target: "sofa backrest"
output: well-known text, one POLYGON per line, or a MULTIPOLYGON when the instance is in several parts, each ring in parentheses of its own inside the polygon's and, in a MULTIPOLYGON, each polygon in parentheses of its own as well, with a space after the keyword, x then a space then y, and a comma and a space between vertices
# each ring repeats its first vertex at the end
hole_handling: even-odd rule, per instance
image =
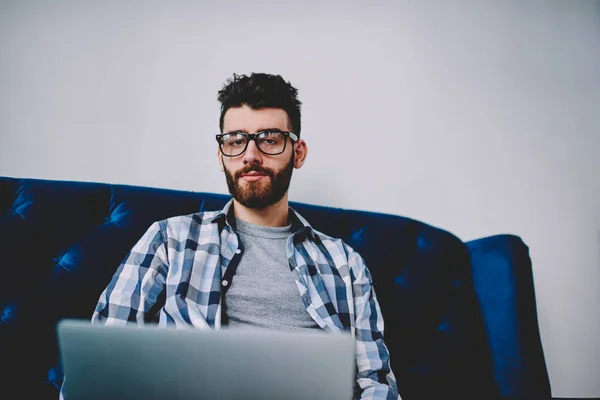
MULTIPOLYGON (((63 318, 90 318, 98 298, 128 251, 154 221, 177 215, 221 208, 230 197, 222 195, 107 184, 0 178, 0 248, 5 260, 0 265, 0 348, 5 366, 41 382, 46 379, 43 375, 58 359, 54 330, 56 322, 63 318)), ((465 244, 448 232, 408 218, 383 214, 291 203, 317 230, 343 239, 362 255, 373 275, 374 285, 385 319, 385 340, 391 355, 391 366, 398 380, 401 394, 404 398, 495 398, 500 393, 492 371, 491 352, 472 282, 469 254, 465 244)))

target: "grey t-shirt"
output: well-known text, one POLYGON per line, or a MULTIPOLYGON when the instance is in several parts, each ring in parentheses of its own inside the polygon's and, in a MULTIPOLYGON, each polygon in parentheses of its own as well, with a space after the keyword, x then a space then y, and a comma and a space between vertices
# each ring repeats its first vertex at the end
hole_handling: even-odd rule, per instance
POLYGON ((286 256, 286 247, 287 239, 292 233, 291 225, 284 227, 265 227, 248 223, 236 218, 236 231, 244 247, 244 251, 229 288, 224 297, 224 309, 229 327, 246 326, 281 329, 308 328, 320 328, 307 311, 301 298, 286 256))

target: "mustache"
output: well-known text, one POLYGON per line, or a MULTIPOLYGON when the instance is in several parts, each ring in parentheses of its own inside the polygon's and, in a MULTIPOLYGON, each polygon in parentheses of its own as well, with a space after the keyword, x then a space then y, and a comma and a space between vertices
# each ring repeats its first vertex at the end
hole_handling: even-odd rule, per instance
POLYGON ((236 181, 241 178, 242 175, 252 172, 257 172, 268 176, 273 179, 275 175, 274 171, 268 168, 263 167, 256 165, 250 165, 248 166, 243 168, 235 172, 234 176, 235 180, 236 181))

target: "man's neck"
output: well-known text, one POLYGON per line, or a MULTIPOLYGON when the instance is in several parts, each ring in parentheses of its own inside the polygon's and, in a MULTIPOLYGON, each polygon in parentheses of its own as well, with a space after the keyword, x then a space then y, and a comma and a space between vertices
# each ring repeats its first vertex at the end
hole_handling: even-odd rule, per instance
POLYGON ((233 205, 233 209, 235 217, 252 224, 271 227, 281 227, 289 225, 288 216, 288 199, 287 192, 280 201, 270 206, 260 209, 256 209, 248 208, 239 203, 234 198, 233 205))

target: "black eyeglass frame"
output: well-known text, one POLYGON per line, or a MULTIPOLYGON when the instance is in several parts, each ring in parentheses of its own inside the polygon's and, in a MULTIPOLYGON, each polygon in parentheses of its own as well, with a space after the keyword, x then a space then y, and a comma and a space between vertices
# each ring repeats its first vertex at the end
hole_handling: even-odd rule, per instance
POLYGON ((267 155, 277 155, 282 154, 285 150, 287 145, 287 141, 288 137, 292 142, 296 142, 300 139, 295 133, 291 132, 275 130, 265 130, 263 131, 259 131, 254 134, 250 134, 241 132, 231 132, 219 134, 215 136, 217 141, 219 144, 222 154, 227 157, 236 157, 242 155, 246 151, 250 141, 254 140, 258 150, 267 155), (284 144, 282 151, 277 153, 268 153, 261 149, 257 141, 258 136, 269 132, 282 134, 285 137, 284 144), (223 150, 223 143, 222 138, 226 135, 230 135, 235 134, 244 136, 246 139, 246 145, 240 153, 233 155, 227 155, 223 150))

